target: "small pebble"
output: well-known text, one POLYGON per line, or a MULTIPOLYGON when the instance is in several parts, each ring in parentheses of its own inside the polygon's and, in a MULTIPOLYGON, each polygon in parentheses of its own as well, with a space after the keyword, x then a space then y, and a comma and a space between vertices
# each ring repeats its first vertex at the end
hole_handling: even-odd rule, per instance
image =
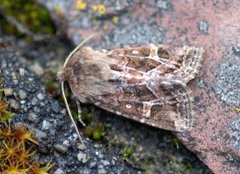
POLYGON ((43 128, 43 130, 47 130, 51 128, 52 126, 52 125, 49 121, 45 120, 43 120, 42 130, 43 128))
POLYGON ((60 168, 59 167, 56 171, 55 170, 53 174, 65 174, 65 172, 60 168))
POLYGON ((77 148, 80 150, 85 150, 87 148, 82 144, 78 143, 77 148))
POLYGON ((91 162, 89 165, 90 168, 95 168, 97 165, 97 163, 95 162, 91 162))
POLYGON ((61 110, 59 103, 56 101, 51 103, 51 108, 55 113, 59 113, 61 110))
POLYGON ((20 68, 19 70, 19 74, 22 76, 24 76, 26 71, 24 70, 26 69, 20 68))
POLYGON ((68 140, 64 140, 63 143, 63 145, 69 147, 70 146, 70 142, 68 140))
POLYGON ((4 91, 4 93, 6 97, 14 95, 13 94, 13 89, 9 88, 5 88, 4 91))
POLYGON ((38 99, 37 98, 33 98, 31 102, 32 105, 37 105, 38 101, 38 99))
POLYGON ((105 166, 111 165, 110 164, 110 162, 106 160, 101 160, 101 163, 105 166))
POLYGON ((106 174, 107 172, 102 165, 99 165, 98 168, 98 174, 106 174))
POLYGON ((36 122, 38 117, 36 114, 31 112, 30 114, 29 112, 28 119, 29 121, 36 122))
POLYGON ((44 73, 44 69, 41 67, 39 63, 35 63, 29 68, 32 70, 39 76, 43 74, 44 73))
POLYGON ((38 99, 43 100, 44 98, 43 94, 41 93, 40 93, 37 95, 38 99))
POLYGON ((23 90, 19 90, 19 97, 21 100, 25 100, 27 97, 27 93, 23 90))
POLYGON ((89 161, 89 156, 88 158, 87 154, 80 152, 77 154, 77 159, 84 164, 89 161))
POLYGON ((66 154, 68 150, 68 148, 60 144, 55 144, 54 147, 58 152, 62 154, 66 154))
POLYGON ((47 138, 47 134, 44 132, 38 129, 34 129, 35 133, 35 135, 37 138, 37 139, 41 140, 42 139, 46 139, 47 138))
POLYGON ((12 99, 8 102, 10 103, 10 107, 16 111, 20 108, 19 103, 15 100, 12 99))

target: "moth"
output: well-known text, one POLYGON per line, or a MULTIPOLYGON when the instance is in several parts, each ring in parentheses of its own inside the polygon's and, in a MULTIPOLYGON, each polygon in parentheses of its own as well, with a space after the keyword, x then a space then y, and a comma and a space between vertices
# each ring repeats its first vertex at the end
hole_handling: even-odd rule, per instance
POLYGON ((140 46, 133 46, 125 48, 119 48, 108 50, 95 50, 90 47, 80 46, 73 51, 67 59, 63 68, 59 71, 58 76, 61 82, 67 81, 69 84, 74 96, 82 103, 91 103, 106 110, 142 123, 163 129, 174 131, 188 131, 193 125, 195 116, 193 110, 193 99, 191 95, 191 91, 187 86, 188 82, 193 79, 199 71, 202 65, 204 52, 203 48, 188 46, 178 47, 174 47, 163 45, 156 45, 151 44, 140 46))

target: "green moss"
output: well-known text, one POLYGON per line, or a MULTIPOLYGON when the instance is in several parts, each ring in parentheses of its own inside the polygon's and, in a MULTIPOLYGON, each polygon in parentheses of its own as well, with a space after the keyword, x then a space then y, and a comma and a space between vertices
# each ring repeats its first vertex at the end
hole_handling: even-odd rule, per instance
MULTIPOLYGON (((54 26, 52 22, 48 11, 44 8, 39 5, 38 4, 36 0, 13 0, 15 1, 7 0, 0 0, 0 7, 2 11, 5 15, 13 17, 15 19, 19 22, 25 27, 32 32, 38 34, 51 34, 55 32, 54 26)), ((5 32, 10 34, 14 34, 18 33, 17 29, 13 26, 2 19, 0 22, 4 25, 2 25, 5 32)))
POLYGON ((14 116, 14 113, 10 112, 8 109, 8 103, 4 100, 3 91, 4 90, 0 89, 0 121, 6 122, 7 121, 13 116, 14 116))
POLYGON ((87 125, 91 123, 93 119, 93 113, 86 111, 82 111, 81 116, 82 121, 87 125))
POLYGON ((124 149, 123 157, 126 158, 130 158, 133 154, 133 149, 134 148, 128 147, 124 149))
POLYGON ((133 157, 133 154, 136 149, 136 145, 134 144, 129 147, 126 147, 123 152, 123 157, 124 159, 129 158, 129 159, 133 157))
POLYGON ((173 142, 172 142, 174 146, 178 149, 180 148, 180 144, 181 144, 178 138, 176 136, 173 140, 173 142))
POLYGON ((98 123, 94 125, 91 125, 85 128, 84 130, 84 134, 88 136, 90 138, 94 140, 102 140, 105 136, 106 132, 105 134, 105 128, 104 124, 100 123, 98 123))

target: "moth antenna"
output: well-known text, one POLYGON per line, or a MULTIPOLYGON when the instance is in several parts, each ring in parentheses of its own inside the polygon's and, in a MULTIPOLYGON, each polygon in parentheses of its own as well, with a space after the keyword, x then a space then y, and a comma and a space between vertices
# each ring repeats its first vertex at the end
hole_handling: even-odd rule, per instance
MULTIPOLYGON (((69 116, 72 122, 77 133, 81 143, 82 143, 85 148, 86 148, 86 147, 83 141, 77 126, 73 117, 71 113, 67 99, 65 94, 64 85, 64 81, 62 81, 61 84, 61 90, 65 105, 69 116)), ((63 67, 67 67, 66 66, 69 60, 73 55, 76 51, 77 51, 87 42, 91 39, 97 35, 91 35, 88 37, 82 42, 70 53, 66 59, 64 64, 63 67)), ((78 114, 82 113, 81 112, 80 105, 78 105, 78 114)), ((81 119, 81 116, 78 115, 80 121, 83 125, 84 127, 85 125, 81 119)))
POLYGON ((81 118, 81 108, 80 103, 76 98, 75 102, 76 101, 78 112, 78 116, 79 120, 83 126, 87 126, 86 125, 81 118))
POLYGON ((77 51, 85 44, 91 39, 97 35, 95 34, 93 34, 89 36, 78 45, 69 55, 66 59, 64 64, 64 68, 65 67, 70 58, 71 58, 76 51, 77 51))
POLYGON ((72 123, 73 123, 75 129, 80 140, 80 141, 84 147, 85 149, 86 147, 83 141, 77 126, 73 117, 70 110, 67 99, 65 94, 64 87, 64 82, 65 81, 61 82, 61 90, 64 101, 67 111, 72 123))

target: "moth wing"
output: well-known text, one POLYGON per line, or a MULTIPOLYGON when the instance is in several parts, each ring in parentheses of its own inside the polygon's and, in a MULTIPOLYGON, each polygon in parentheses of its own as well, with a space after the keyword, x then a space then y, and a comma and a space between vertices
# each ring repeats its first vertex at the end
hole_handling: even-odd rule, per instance
POLYGON ((173 47, 162 45, 155 45, 151 44, 147 45, 138 47, 133 47, 122 49, 116 49, 112 50, 109 54, 110 57, 119 58, 123 60, 121 65, 134 69, 139 72, 147 74, 153 77, 163 77, 174 80, 180 81, 185 84, 194 78, 199 71, 201 67, 203 59, 204 52, 203 48, 191 47, 192 46, 177 47, 173 47))
POLYGON ((121 115, 139 122, 147 124, 156 127, 168 130, 177 131, 184 131, 188 130, 192 127, 193 121, 192 110, 191 105, 192 100, 190 96, 190 92, 184 85, 180 84, 176 84, 169 82, 165 82, 149 88, 143 85, 132 87, 134 86, 130 86, 122 89, 119 89, 117 93, 113 95, 105 95, 98 98, 94 98, 92 102, 104 109, 111 112, 121 115))

